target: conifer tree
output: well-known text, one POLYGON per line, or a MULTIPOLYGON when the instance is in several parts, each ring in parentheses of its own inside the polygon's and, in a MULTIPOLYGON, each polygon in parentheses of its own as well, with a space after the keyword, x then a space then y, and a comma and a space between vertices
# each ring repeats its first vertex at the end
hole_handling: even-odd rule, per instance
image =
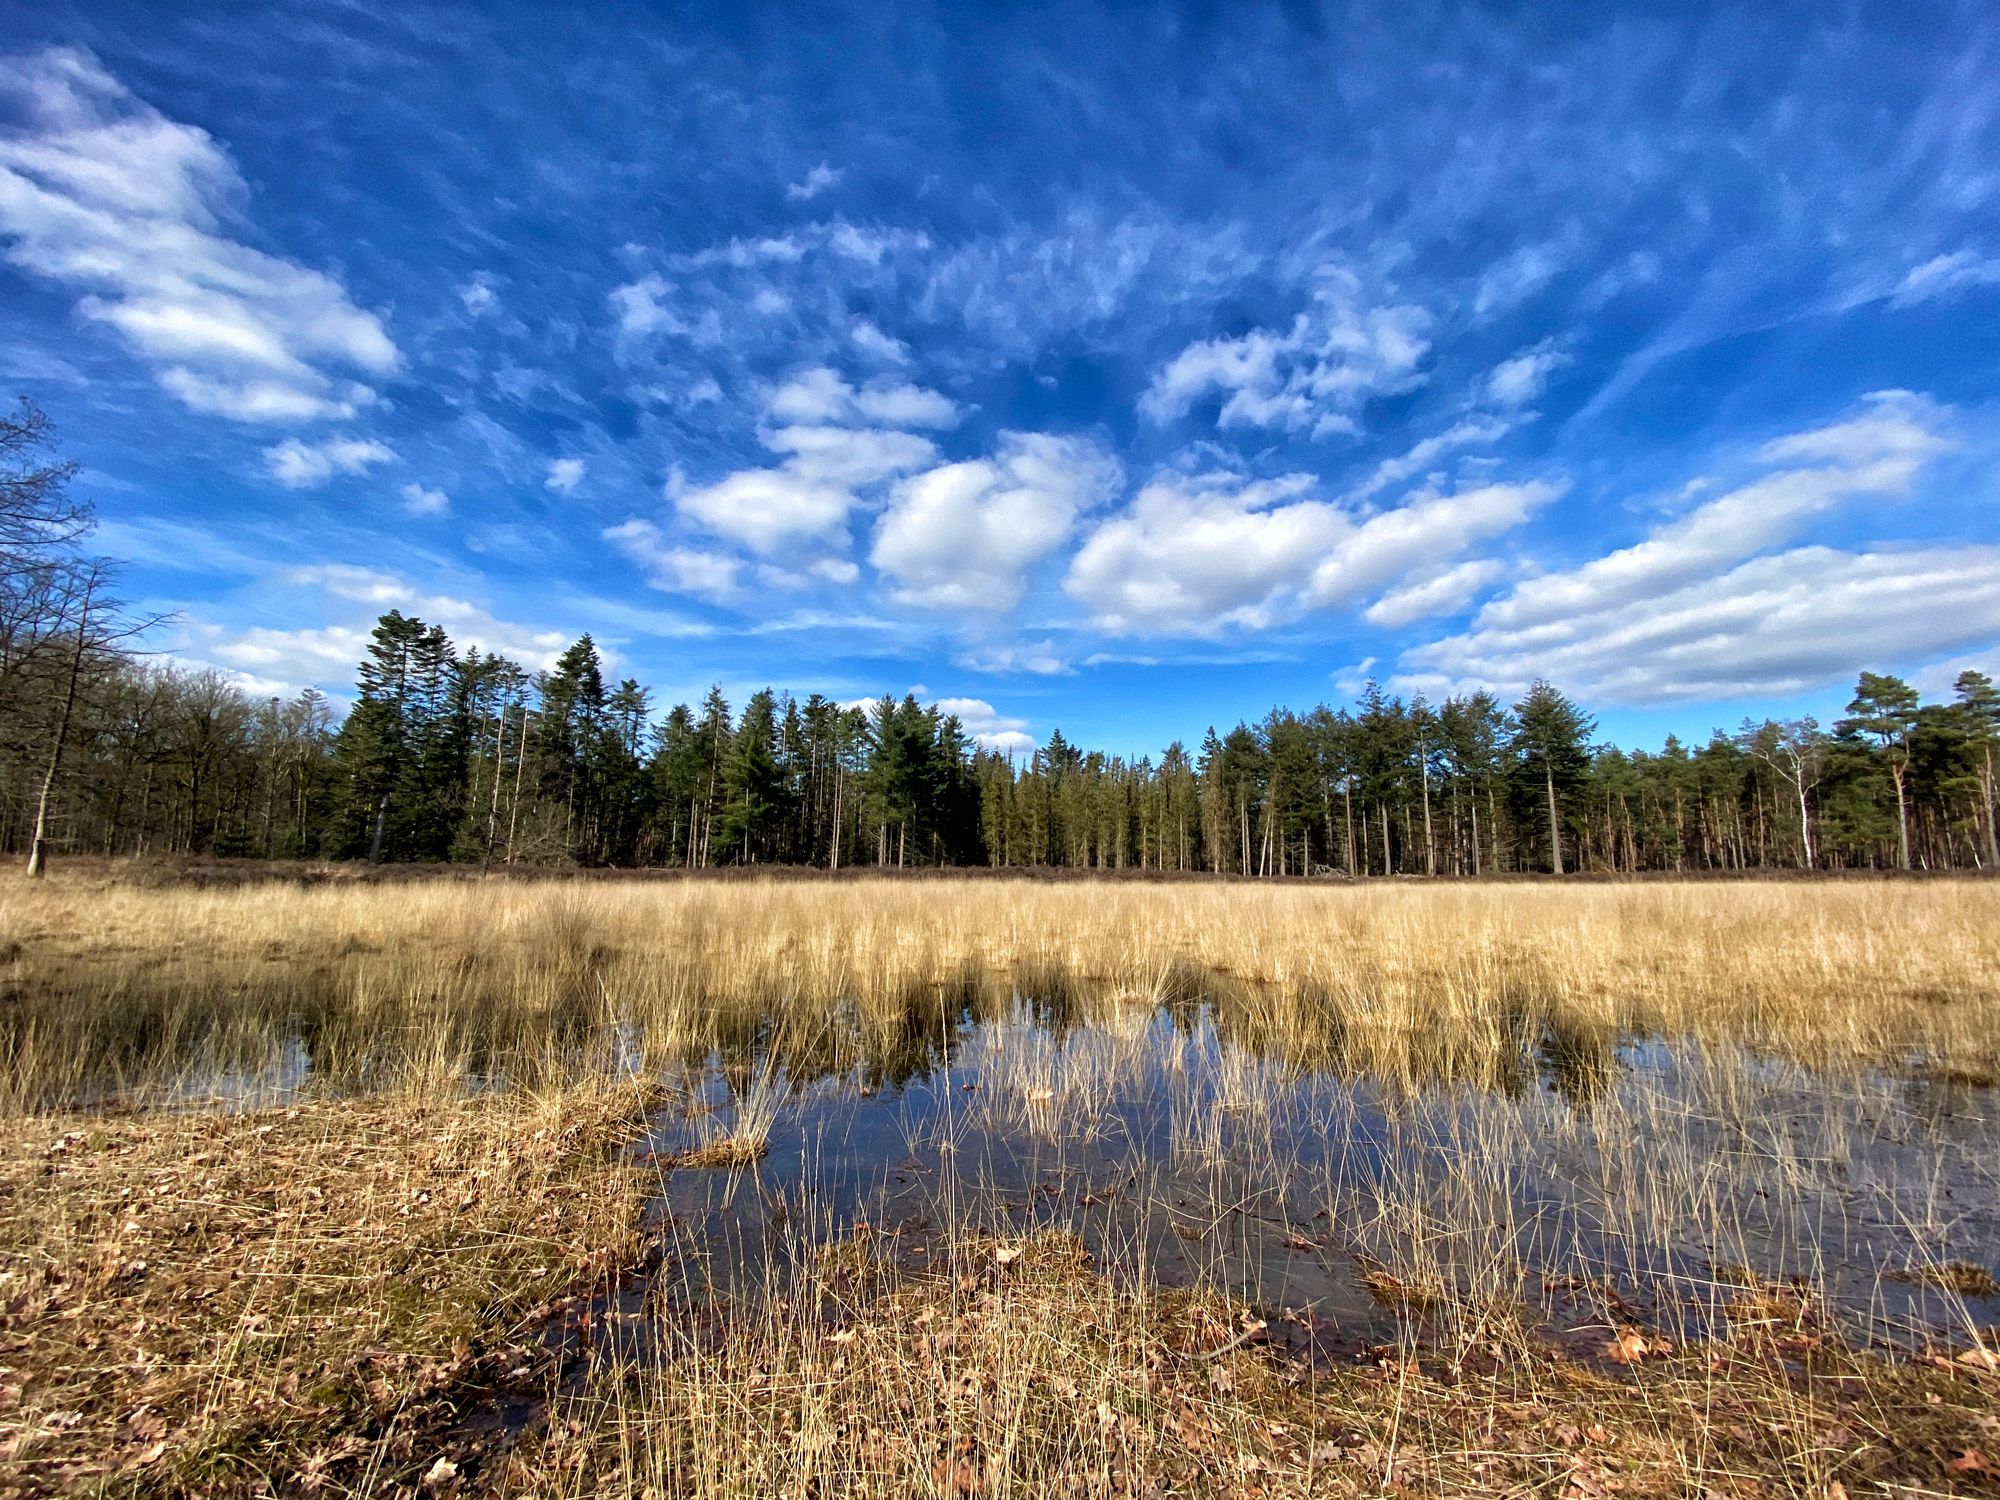
POLYGON ((1549 683, 1537 680, 1513 711, 1515 727, 1510 747, 1514 757, 1514 781, 1518 802, 1545 801, 1551 872, 1564 874, 1561 803, 1582 786, 1591 769, 1589 738, 1596 724, 1549 683))
POLYGON ((1848 716, 1837 723, 1834 730, 1844 738, 1872 744, 1879 762, 1888 770, 1896 795, 1899 869, 1909 870, 1911 863, 1906 785, 1910 764, 1910 738, 1917 725, 1920 702, 1917 691, 1898 677, 1862 672, 1859 677, 1855 696, 1848 706, 1848 716))

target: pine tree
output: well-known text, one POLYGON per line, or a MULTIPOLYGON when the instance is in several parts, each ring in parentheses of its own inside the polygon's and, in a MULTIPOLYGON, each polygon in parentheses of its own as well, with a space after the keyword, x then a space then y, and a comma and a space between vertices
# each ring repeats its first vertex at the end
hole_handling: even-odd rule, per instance
POLYGON ((778 727, 775 695, 768 688, 753 694, 744 707, 724 760, 722 803, 718 828, 721 846, 742 864, 754 863, 761 852, 768 855, 771 836, 784 822, 784 787, 778 757, 778 727))
POLYGON ((1515 728, 1510 747, 1514 757, 1514 781, 1518 802, 1545 801, 1551 872, 1564 874, 1561 803, 1584 784, 1592 767, 1588 740, 1595 727, 1594 720, 1580 712, 1566 697, 1548 683, 1537 680, 1513 711, 1515 728))
POLYGON ((2000 867, 2000 811, 1996 810, 1995 747, 2000 738, 2000 690, 1985 673, 1969 669, 1960 673, 1954 684, 1958 708, 1966 722, 1982 796, 1988 864, 2000 867))
POLYGON ((1879 762, 1888 770, 1896 795, 1899 869, 1911 869, 1906 783, 1910 765, 1910 738, 1917 725, 1920 702, 1917 691, 1898 677, 1862 672, 1859 677, 1855 696, 1848 706, 1848 717, 1835 724, 1835 732, 1846 739, 1871 743, 1879 762))

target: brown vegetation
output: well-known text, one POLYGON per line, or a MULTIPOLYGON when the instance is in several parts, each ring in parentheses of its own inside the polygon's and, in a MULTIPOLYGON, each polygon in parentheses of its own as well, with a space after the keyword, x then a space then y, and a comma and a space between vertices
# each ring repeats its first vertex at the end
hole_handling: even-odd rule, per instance
POLYGON ((1382 888, 862 883, 140 887, 59 876, 0 887, 0 1045, 7 1101, 1 1126, 0 1493, 697 1495, 1646 1494, 1992 1493, 2000 1454, 2000 1348, 1971 1305, 1991 1292, 1930 1219, 1909 1223, 1883 1272, 1958 1310, 1947 1328, 1878 1337, 1844 1314, 1831 1266, 1773 1276, 1744 1229, 1754 1212, 1836 1226, 1849 1139, 1891 1143, 1870 1168, 1991 1192, 1978 1134, 1933 1144, 1923 1090, 2000 1069, 2000 890, 1982 884, 1382 888), (1009 1236, 944 1167, 933 1240, 793 1224, 790 1259, 760 1297, 702 1295, 675 1264, 728 1250, 648 1215, 666 1173, 750 1173, 788 1097, 815 1078, 854 1092, 925 1072, 966 1013, 981 1018, 947 1054, 977 1079, 952 1128, 1035 1135, 1059 1154, 1098 1151, 1117 1101, 1153 1091, 1173 1118, 1170 1164, 1131 1159, 1133 1181, 1211 1190, 1177 1234, 1205 1254, 1232 1200, 1288 1182, 1325 1208, 1326 1236, 1284 1226, 1283 1253, 1344 1260, 1394 1331, 1370 1341, 1302 1307, 1251 1305, 1206 1283, 1166 1288, 1058 1226, 1009 1236), (1713 1244, 1697 1337, 1621 1291, 1574 1233, 1584 1219, 1632 1256, 1713 1244), (1672 1089, 1629 1075, 1612 1044, 1652 1036, 1688 1059, 1672 1089), (1368 1139, 1380 1170, 1341 1176, 1286 1132, 1298 1119, 1321 1146, 1368 1139), (1160 1050, 1161 1011, 1212 1016, 1218 1046, 1160 1050), (1567 1196, 1532 1220, 1504 1184, 1533 1177, 1567 1196), (222 1092, 248 1112, 193 1111, 222 1092))

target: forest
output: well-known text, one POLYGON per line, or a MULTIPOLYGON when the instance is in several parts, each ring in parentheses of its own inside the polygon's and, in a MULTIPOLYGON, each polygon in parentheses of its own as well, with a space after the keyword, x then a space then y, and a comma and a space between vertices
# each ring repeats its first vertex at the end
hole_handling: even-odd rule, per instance
POLYGON ((545 672, 453 643, 441 627, 391 611, 377 623, 347 711, 311 687, 291 699, 254 699, 219 672, 160 661, 137 650, 146 627, 109 594, 116 570, 80 552, 93 518, 66 490, 75 467, 53 460, 47 419, 26 403, 0 423, 0 849, 10 854, 178 855, 551 866, 704 868, 728 865, 1085 867, 1236 874, 1472 877, 1520 872, 1987 868, 1998 862, 1995 768, 2000 692, 1983 672, 1960 673, 1951 701, 1927 703, 1901 678, 1862 672, 1846 715, 1832 724, 1752 718, 1702 744, 1627 750, 1596 739, 1592 716, 1547 682, 1510 704, 1487 692, 1403 700, 1370 683, 1354 704, 1270 713, 1133 760, 1076 747, 1058 731, 1026 758, 982 750, 956 719, 911 697, 856 704, 762 690, 733 707, 719 690, 662 712, 636 680, 609 681, 598 645, 585 634, 545 672))

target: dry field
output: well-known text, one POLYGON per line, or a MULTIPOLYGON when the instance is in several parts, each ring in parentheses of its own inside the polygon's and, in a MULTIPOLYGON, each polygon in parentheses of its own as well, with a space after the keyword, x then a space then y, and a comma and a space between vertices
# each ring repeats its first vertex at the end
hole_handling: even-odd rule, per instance
POLYGON ((969 882, 263 885, 204 891, 65 875, 0 891, 0 1493, 688 1495, 1805 1495, 2000 1493, 2000 1374, 1992 1271, 2000 1249, 2000 886, 1974 883, 1280 887, 969 882), (915 1186, 887 1186, 884 1131, 915 1186))

